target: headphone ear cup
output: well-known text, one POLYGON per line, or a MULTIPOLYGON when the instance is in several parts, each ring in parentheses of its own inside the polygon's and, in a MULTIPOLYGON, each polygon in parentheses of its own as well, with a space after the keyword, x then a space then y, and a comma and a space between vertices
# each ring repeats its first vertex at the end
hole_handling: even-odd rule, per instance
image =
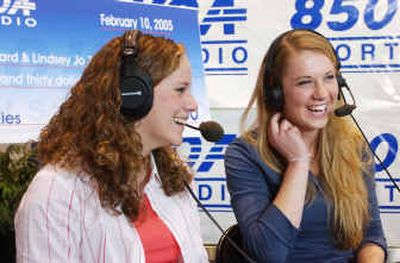
POLYGON ((281 112, 283 109, 284 99, 282 88, 279 86, 274 86, 268 87, 268 86, 264 88, 265 92, 265 100, 267 107, 269 107, 278 112, 281 112))
MULTIPOLYGON (((135 42, 133 42, 131 47, 125 47, 121 60, 120 75, 120 90, 121 102, 120 111, 124 116, 132 118, 136 120, 145 117, 151 109, 153 104, 153 95, 152 80, 148 73, 139 66, 136 61, 135 42)), ((129 41, 131 36, 127 34, 129 41)))
POLYGON ((153 104, 153 93, 152 82, 148 74, 144 72, 138 67, 134 64, 129 66, 133 68, 129 72, 129 76, 121 76, 120 84, 121 100, 121 105, 120 110, 123 115, 136 119, 140 119, 147 115, 151 109, 153 104))
POLYGON ((151 109, 153 104, 153 86, 151 78, 147 71, 146 71, 139 66, 136 60, 137 56, 137 39, 140 32, 135 30, 130 30, 125 33, 124 38, 124 45, 121 59, 120 72, 120 91, 121 103, 120 110, 121 114, 127 117, 135 119, 135 120, 140 119, 147 115, 151 109))

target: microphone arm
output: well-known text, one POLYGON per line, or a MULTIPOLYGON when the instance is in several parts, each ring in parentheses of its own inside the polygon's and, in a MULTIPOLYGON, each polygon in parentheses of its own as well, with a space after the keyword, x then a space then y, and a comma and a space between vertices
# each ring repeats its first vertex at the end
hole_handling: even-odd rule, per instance
POLYGON ((192 129, 194 129, 200 131, 201 131, 199 127, 196 127, 191 125, 187 123, 177 122, 177 121, 175 122, 181 125, 183 125, 192 129))
POLYGON ((214 121, 206 121, 201 123, 199 127, 196 127, 189 124, 179 119, 175 118, 174 121, 175 123, 200 131, 201 134, 204 139, 210 142, 216 142, 220 140, 224 135, 224 130, 220 124, 214 121))
POLYGON ((349 87, 346 80, 340 75, 339 74, 338 79, 339 90, 338 99, 343 98, 344 103, 341 107, 337 108, 334 112, 336 116, 341 117, 346 116, 351 114, 352 112, 356 107, 355 100, 354 96, 349 87), (345 88, 350 95, 351 97, 352 103, 348 104, 342 88, 345 88))
MULTIPOLYGON (((353 103, 349 105, 353 105, 355 109, 356 105, 354 96, 349 87, 346 80, 342 77, 341 84, 342 82, 342 84, 341 88, 346 88, 347 92, 350 94, 352 102, 353 103)), ((342 89, 340 89, 340 92, 345 103, 346 104, 348 104, 345 97, 343 92, 342 89)))
POLYGON ((388 170, 383 164, 383 162, 373 149, 368 140, 364 132, 357 121, 353 115, 354 114, 350 114, 351 117, 353 121, 357 127, 365 141, 371 151, 376 159, 377 159, 379 163, 389 178, 391 182, 395 187, 398 192, 400 193, 400 189, 399 185, 395 182, 395 180, 391 174, 388 170))

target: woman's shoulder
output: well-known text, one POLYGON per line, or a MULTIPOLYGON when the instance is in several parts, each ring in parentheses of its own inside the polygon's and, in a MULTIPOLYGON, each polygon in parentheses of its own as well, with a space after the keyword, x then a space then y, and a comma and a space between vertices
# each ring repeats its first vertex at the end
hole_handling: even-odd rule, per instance
POLYGON ((254 141, 253 143, 253 138, 255 141, 255 137, 250 137, 253 135, 249 134, 245 134, 238 137, 229 144, 226 151, 225 156, 229 158, 231 155, 235 155, 234 156, 238 154, 243 155, 247 155, 254 156, 252 155, 258 156, 258 153, 254 141))
POLYGON ((88 177, 76 171, 72 171, 61 167, 57 165, 44 165, 34 177, 25 194, 26 198, 29 202, 42 203, 47 203, 50 197, 52 201, 60 200, 58 201, 66 201, 64 196, 70 196, 72 192, 77 195, 86 195, 91 192, 93 192, 93 188, 89 182, 88 177))
POLYGON ((66 188, 75 187, 78 185, 85 185, 89 182, 89 178, 84 172, 77 170, 68 169, 56 164, 49 164, 42 167, 35 176, 32 183, 49 183, 58 185, 62 188, 66 188))
POLYGON ((225 162, 225 166, 233 165, 236 166, 243 166, 251 165, 251 166, 255 165, 262 168, 267 173, 271 173, 271 167, 264 161, 257 148, 256 141, 256 134, 245 134, 240 136, 230 143, 225 152, 224 158, 225 162))

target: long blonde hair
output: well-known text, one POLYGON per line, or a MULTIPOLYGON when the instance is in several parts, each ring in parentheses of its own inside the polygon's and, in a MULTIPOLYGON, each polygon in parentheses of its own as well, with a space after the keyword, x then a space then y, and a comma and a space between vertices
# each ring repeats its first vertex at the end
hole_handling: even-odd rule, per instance
MULTIPOLYGON (((337 117, 332 115, 325 128, 321 130, 318 137, 320 176, 325 188, 325 197, 331 202, 333 210, 333 224, 331 229, 338 247, 344 249, 356 249, 362 241, 364 230, 369 221, 368 200, 368 194, 363 175, 367 170, 372 160, 363 160, 364 145, 363 140, 359 132, 348 117, 337 117)), ((273 78, 276 83, 281 77, 282 71, 288 58, 294 52, 302 50, 309 50, 323 54, 328 57, 339 71, 339 64, 333 48, 327 39, 315 32, 307 30, 292 30, 283 34, 275 44, 273 49, 268 51, 263 60, 258 76, 255 88, 241 119, 242 136, 249 142, 255 145, 263 160, 278 172, 283 173, 287 163, 270 145, 267 132, 270 119, 274 111, 265 101, 265 86, 266 78, 273 78), (256 118, 250 127, 246 127, 254 104, 256 108, 256 118), (266 71, 273 76, 267 76, 266 71), (257 135, 253 136, 256 128, 257 135), (274 65, 269 65, 272 60, 274 65)), ((315 189, 308 185, 306 199, 309 203, 315 195, 315 189)))

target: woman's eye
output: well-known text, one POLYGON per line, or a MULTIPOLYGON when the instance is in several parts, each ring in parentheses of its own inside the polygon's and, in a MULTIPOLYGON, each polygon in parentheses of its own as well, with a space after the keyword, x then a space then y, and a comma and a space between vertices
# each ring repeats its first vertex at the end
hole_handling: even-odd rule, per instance
POLYGON ((183 93, 184 92, 186 88, 184 87, 179 87, 181 88, 177 88, 176 91, 179 93, 183 93))
POLYGON ((335 79, 335 75, 331 74, 333 75, 328 75, 327 74, 326 79, 330 80, 335 79))
POLYGON ((302 80, 304 81, 300 81, 297 83, 300 87, 301 86, 307 85, 312 83, 312 81, 310 80, 302 80))

